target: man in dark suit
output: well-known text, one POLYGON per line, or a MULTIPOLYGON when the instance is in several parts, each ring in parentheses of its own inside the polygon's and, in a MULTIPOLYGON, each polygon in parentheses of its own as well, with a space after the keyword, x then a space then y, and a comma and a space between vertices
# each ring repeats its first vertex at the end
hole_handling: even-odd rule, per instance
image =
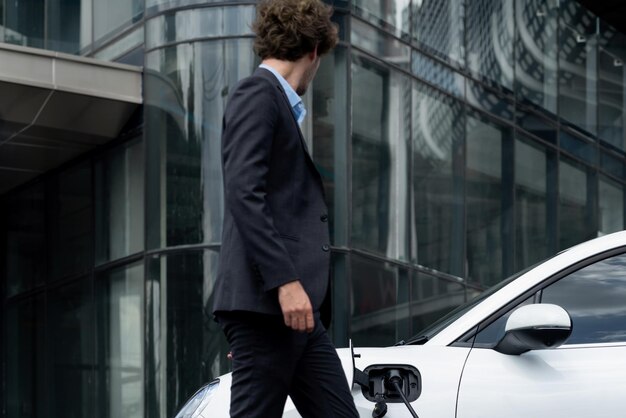
POLYGON ((232 418, 247 417, 272 418, 281 416, 288 394, 303 417, 358 417, 343 370, 320 317, 329 292, 330 247, 327 210, 321 178, 314 165, 299 127, 306 113, 300 98, 316 74, 321 56, 333 48, 337 41, 337 29, 330 19, 333 10, 318 0, 270 0, 259 3, 254 28, 256 34, 255 49, 263 62, 252 76, 241 81, 231 94, 224 116, 222 150, 225 193, 225 211, 219 271, 214 292, 214 314, 222 327, 232 350, 233 366, 230 413, 232 418))

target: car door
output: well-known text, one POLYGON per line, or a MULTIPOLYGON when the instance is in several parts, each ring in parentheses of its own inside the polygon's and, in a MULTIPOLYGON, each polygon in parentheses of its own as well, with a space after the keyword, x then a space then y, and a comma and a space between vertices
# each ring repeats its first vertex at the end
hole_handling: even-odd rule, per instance
POLYGON ((511 417, 595 418, 624 416, 626 408, 626 255, 618 253, 599 257, 574 267, 556 277, 547 279, 544 286, 533 290, 522 303, 550 303, 559 305, 567 310, 572 319, 572 334, 560 348, 530 351, 520 355, 508 355, 497 352, 492 348, 503 334, 506 318, 517 306, 501 315, 471 338, 473 345, 466 363, 459 388, 456 417, 460 418, 511 417))

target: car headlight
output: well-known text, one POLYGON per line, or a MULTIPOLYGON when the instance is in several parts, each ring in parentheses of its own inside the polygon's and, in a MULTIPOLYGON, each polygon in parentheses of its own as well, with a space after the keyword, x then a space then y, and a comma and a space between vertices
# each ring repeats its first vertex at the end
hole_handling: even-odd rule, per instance
POLYGON ((219 379, 217 379, 204 386, 193 395, 176 416, 175 418, 200 418, 209 415, 204 415, 203 413, 208 406, 212 398, 219 386, 219 379))

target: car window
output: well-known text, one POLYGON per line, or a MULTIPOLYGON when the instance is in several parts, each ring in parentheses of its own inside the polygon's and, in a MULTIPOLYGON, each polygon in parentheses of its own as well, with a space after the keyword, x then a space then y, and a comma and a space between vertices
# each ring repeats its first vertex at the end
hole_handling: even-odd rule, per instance
MULTIPOLYGON (((524 305, 532 303, 534 299, 534 294, 510 310, 480 331, 476 336, 474 343, 477 347, 493 347, 504 335, 506 321, 513 311, 524 305)), ((472 339, 469 337, 468 341, 472 339)))
POLYGON ((572 319, 573 327, 572 334, 565 344, 605 343, 610 342, 626 342, 626 254, 620 254, 594 263, 566 276, 544 289, 541 296, 541 303, 550 303, 559 305, 568 311, 572 319))

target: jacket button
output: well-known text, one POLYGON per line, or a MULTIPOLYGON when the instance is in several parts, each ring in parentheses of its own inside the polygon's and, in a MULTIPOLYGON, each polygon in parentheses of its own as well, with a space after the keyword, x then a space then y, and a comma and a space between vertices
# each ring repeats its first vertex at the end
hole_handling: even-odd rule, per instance
POLYGON ((330 248, 328 245, 323 245, 322 248, 323 251, 328 252, 330 248))
POLYGON ((326 214, 324 214, 320 216, 321 221, 323 222, 327 222, 328 220, 328 215, 326 214))

